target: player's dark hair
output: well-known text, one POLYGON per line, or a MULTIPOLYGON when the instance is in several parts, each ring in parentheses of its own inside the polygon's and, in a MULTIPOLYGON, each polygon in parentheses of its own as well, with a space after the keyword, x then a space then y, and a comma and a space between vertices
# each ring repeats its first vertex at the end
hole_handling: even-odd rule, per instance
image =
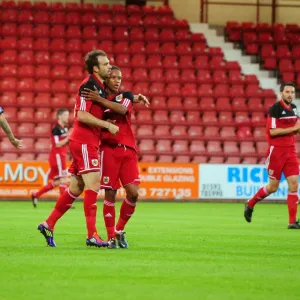
POLYGON ((114 65, 111 67, 111 71, 116 70, 120 71, 121 73, 121 69, 118 67, 114 65))
POLYGON ((57 117, 63 114, 64 112, 69 111, 68 109, 64 108, 59 108, 56 113, 56 115, 57 117))
POLYGON ((291 86, 295 88, 295 85, 294 84, 290 82, 285 82, 287 83, 281 83, 280 88, 280 92, 283 92, 285 87, 287 86, 291 86))
POLYGON ((93 74, 93 67, 96 66, 98 67, 99 66, 98 57, 101 56, 107 56, 107 55, 104 51, 100 50, 95 50, 88 52, 85 57, 85 66, 89 74, 93 74))

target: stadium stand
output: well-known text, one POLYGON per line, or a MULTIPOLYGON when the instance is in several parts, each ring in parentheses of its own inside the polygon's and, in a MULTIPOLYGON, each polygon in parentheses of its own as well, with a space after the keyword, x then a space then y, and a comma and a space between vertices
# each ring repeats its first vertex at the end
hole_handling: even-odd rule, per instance
MULTIPOLYGON (((133 115, 133 125, 137 137, 141 160, 149 162, 158 161, 162 162, 257 163, 264 155, 261 145, 264 139, 264 128, 267 108, 277 99, 274 91, 261 89, 255 75, 243 75, 238 62, 224 60, 223 50, 218 47, 208 47, 204 35, 200 33, 190 33, 188 21, 176 19, 170 7, 162 6, 156 8, 150 5, 145 7, 101 4, 95 6, 91 4, 62 3, 24 2, 5 1, 0 4, 2 12, 0 65, 1 69, 0 99, 5 109, 6 116, 11 124, 17 128, 18 135, 26 140, 25 146, 20 155, 22 159, 45 159, 49 144, 48 137, 55 109, 62 106, 72 110, 77 87, 86 74, 83 68, 83 57, 86 52, 96 48, 105 50, 112 62, 123 69, 123 80, 122 89, 145 94, 151 101, 150 109, 137 105, 133 115)), ((243 25, 233 22, 226 25, 230 40, 244 42, 247 53, 264 53, 264 47, 274 47, 273 43, 281 41, 271 56, 265 59, 264 64, 269 60, 272 68, 281 60, 291 61, 290 68, 282 76, 294 76, 300 62, 292 62, 300 53, 299 46, 291 43, 290 35, 296 35, 298 28, 293 29, 289 34, 284 34, 286 29, 279 26, 275 28, 253 24, 243 25), (257 34, 254 30, 258 25, 262 32, 257 34), (265 43, 261 48, 258 43, 265 43)), ((17 158, 16 152, 4 138, 0 144, 1 150, 10 151, 11 157, 17 158)), ((9 154, 3 154, 3 159, 9 154)))

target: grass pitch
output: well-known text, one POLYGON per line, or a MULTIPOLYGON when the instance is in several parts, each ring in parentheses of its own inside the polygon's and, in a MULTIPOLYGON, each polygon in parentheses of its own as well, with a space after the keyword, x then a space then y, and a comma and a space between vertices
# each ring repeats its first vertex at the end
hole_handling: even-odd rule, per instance
MULTIPOLYGON (((249 224, 243 220, 243 204, 194 203, 139 203, 135 214, 126 228, 130 249, 118 249, 114 250, 90 248, 85 247, 85 228, 82 204, 77 202, 75 210, 71 210, 57 224, 55 237, 57 248, 47 248, 44 239, 36 229, 39 222, 44 220, 53 207, 53 203, 40 203, 38 209, 33 209, 31 203, 17 202, 0 202, 0 300, 21 299, 65 299, 103 299, 142 300, 155 299, 159 300, 194 299, 300 299, 299 267, 300 263, 300 230, 287 230, 287 206, 278 204, 258 205, 254 212, 253 223, 249 224)), ((104 237, 104 228, 102 220, 102 204, 99 202, 99 232, 104 237)))

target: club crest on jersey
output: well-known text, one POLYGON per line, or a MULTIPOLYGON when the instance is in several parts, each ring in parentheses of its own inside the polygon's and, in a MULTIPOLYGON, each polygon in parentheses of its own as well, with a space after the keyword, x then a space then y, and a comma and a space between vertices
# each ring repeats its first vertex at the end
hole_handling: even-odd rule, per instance
POLYGON ((109 177, 108 176, 104 176, 103 179, 104 184, 108 184, 109 182, 109 177))
POLYGON ((273 175, 274 172, 275 171, 270 169, 268 173, 270 174, 268 175, 273 175))
POLYGON ((98 159, 92 159, 92 165, 94 166, 98 166, 98 159))
POLYGON ((123 95, 121 94, 117 96, 116 97, 115 99, 117 102, 121 102, 123 98, 123 95))

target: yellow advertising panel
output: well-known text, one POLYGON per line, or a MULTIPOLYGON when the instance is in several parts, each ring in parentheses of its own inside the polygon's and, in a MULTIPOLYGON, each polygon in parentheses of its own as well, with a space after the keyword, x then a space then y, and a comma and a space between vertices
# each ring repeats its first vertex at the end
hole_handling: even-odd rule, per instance
MULTIPOLYGON (((197 199, 198 195, 199 177, 197 164, 181 164, 159 163, 140 163, 141 184, 139 189, 140 199, 197 199)), ((48 182, 47 175, 49 168, 48 162, 40 162, 2 161, 0 164, 0 197, 2 200, 7 199, 14 199, 18 198, 30 199, 31 192, 36 191, 48 182)), ((60 195, 58 189, 54 189, 42 197, 47 198, 56 198, 60 195)), ((125 197, 125 191, 121 188, 118 193, 119 197, 125 197)), ((103 196, 104 191, 100 191, 99 197, 103 196)))

